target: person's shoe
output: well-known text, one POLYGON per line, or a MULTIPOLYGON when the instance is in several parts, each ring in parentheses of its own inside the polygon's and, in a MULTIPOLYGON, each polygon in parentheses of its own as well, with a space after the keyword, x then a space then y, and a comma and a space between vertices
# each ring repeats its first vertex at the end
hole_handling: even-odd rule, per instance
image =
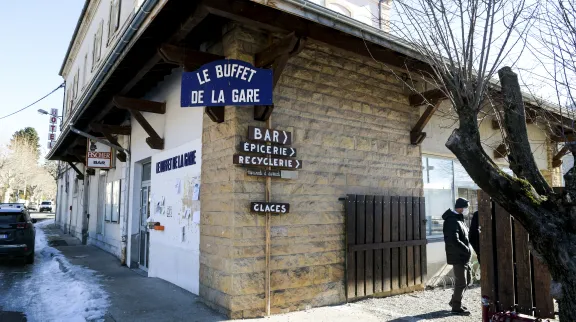
POLYGON ((453 308, 451 311, 452 314, 465 316, 469 316, 471 314, 470 311, 469 311, 463 307, 459 308, 453 308))
MULTIPOLYGON (((467 310, 468 310, 468 308, 464 306, 461 306, 462 309, 467 310)), ((451 301, 450 300, 449 305, 451 308, 453 305, 452 306, 453 302, 451 301)))

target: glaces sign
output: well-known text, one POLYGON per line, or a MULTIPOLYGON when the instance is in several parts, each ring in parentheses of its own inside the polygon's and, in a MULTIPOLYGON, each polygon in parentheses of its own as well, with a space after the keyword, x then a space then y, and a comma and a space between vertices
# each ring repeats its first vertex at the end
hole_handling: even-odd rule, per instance
POLYGON ((112 167, 112 148, 101 143, 88 139, 88 143, 86 155, 86 166, 89 168, 93 168, 108 169, 112 167))
POLYGON ((219 106, 234 105, 272 105, 273 79, 272 70, 255 68, 247 62, 229 59, 212 62, 204 65, 198 70, 194 72, 186 72, 182 74, 181 91, 181 107, 219 106))

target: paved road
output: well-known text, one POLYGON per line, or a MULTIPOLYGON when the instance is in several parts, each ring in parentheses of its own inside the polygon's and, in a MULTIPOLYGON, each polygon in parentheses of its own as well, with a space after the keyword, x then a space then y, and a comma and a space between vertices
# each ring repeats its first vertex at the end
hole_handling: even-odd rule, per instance
MULTIPOLYGON (((16 322, 27 321, 23 312, 28 311, 33 300, 31 297, 32 290, 26 289, 29 285, 30 280, 35 267, 40 266, 46 261, 50 261, 37 252, 35 265, 24 265, 24 261, 11 260, 13 261, 4 260, 0 260, 0 321, 5 322, 16 322)), ((37 218, 39 222, 50 218, 54 218, 54 214, 42 213, 31 213, 32 218, 37 218)))

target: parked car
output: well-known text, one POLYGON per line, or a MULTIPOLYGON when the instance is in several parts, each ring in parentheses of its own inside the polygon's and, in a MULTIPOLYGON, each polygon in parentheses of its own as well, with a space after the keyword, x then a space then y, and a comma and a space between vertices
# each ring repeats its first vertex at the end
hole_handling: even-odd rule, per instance
POLYGON ((51 201, 45 201, 41 202, 39 209, 40 212, 45 212, 43 211, 52 212, 53 210, 53 206, 51 201))
POLYGON ((29 213, 24 204, 12 204, 0 203, 0 257, 17 258, 24 258, 27 264, 32 264, 34 261, 35 235, 35 229, 33 224, 37 222, 36 219, 31 219, 29 213))
POLYGON ((29 211, 38 211, 38 204, 34 202, 30 202, 27 207, 29 211))

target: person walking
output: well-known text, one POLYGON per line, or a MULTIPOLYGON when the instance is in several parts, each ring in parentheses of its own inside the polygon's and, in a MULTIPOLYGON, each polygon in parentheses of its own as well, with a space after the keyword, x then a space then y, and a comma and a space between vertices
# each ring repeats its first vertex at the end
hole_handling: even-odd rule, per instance
POLYGON ((480 233, 479 220, 478 215, 479 217, 478 211, 475 211, 472 217, 469 233, 469 238, 470 244, 474 250, 476 254, 478 261, 479 264, 480 262, 480 253, 479 238, 480 233))
POLYGON ((449 209, 443 214, 442 218, 444 219, 443 230, 447 263, 453 266, 455 278, 454 292, 451 300, 449 304, 452 308, 452 313, 462 315, 471 315, 466 307, 462 306, 462 301, 463 295, 468 286, 471 281, 471 268, 469 263, 472 255, 468 235, 468 228, 464 221, 464 215, 468 210, 469 204, 467 200, 463 198, 458 198, 455 203, 454 210, 449 209))

